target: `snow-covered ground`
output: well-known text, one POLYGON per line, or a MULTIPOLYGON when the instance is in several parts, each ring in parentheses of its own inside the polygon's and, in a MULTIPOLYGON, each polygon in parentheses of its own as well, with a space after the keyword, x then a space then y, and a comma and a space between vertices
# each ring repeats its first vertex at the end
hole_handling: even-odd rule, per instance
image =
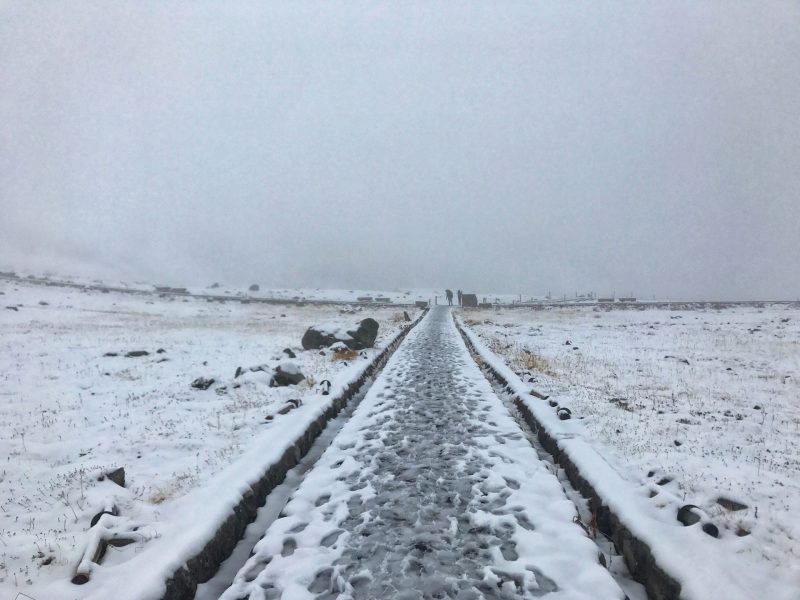
POLYGON ((734 307, 722 310, 606 310, 588 307, 538 310, 463 311, 464 321, 518 373, 528 372, 535 380, 533 385, 571 409, 579 427, 616 469, 632 480, 654 482, 683 501, 700 506, 721 529, 719 544, 800 587, 800 397, 800 307, 768 304, 764 307, 734 307), (720 497, 747 505, 742 511, 719 505, 720 497))
POLYGON ((323 379, 332 381, 332 392, 353 378, 397 332, 403 318, 402 309, 329 306, 288 306, 93 292, 0 279, 0 456, 7 456, 0 468, 0 598, 14 597, 19 590, 38 600, 80 598, 93 587, 63 586, 73 575, 85 546, 91 517, 115 506, 131 531, 135 526, 137 543, 125 548, 110 548, 103 569, 145 553, 177 517, 183 518, 195 508, 192 498, 208 498, 207 490, 258 442, 268 448, 273 435, 277 445, 294 420, 307 418, 330 397, 320 395, 323 379), (302 350, 299 342, 307 326, 321 322, 350 327, 368 316, 381 323, 376 347, 350 360, 337 360, 329 353, 302 350), (297 386, 269 387, 270 369, 288 360, 296 364, 307 378, 297 386), (125 489, 100 475, 116 467, 125 467, 125 489), (207 391, 192 388, 190 384, 199 376, 216 380, 207 391), (302 407, 278 414, 294 398, 302 401, 302 407), (285 347, 297 354, 293 360, 282 352, 285 347), (146 351, 147 355, 127 357, 130 351, 146 351), (236 368, 243 367, 244 374, 235 379, 236 368))

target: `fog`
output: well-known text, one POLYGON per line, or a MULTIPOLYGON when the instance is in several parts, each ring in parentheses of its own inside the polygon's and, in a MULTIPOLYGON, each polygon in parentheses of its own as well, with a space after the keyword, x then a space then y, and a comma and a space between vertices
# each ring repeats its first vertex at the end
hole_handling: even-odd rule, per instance
POLYGON ((698 299, 798 298, 800 291, 800 3, 795 1, 531 2, 308 2, 0 1, 0 268, 43 270, 186 285, 212 283, 385 289, 431 287, 530 294, 586 292, 698 299))

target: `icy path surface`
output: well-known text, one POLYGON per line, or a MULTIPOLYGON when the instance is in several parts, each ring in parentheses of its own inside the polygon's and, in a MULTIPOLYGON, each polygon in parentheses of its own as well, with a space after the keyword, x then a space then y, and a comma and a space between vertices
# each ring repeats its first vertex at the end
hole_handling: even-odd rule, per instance
POLYGON ((576 511, 553 474, 547 470, 469 355, 454 326, 448 308, 435 308, 403 343, 352 416, 295 493, 280 518, 273 522, 230 588, 222 595, 223 600, 444 599, 470 600, 512 598, 532 598, 604 600, 625 597, 610 575, 599 565, 597 548, 573 520, 576 511))

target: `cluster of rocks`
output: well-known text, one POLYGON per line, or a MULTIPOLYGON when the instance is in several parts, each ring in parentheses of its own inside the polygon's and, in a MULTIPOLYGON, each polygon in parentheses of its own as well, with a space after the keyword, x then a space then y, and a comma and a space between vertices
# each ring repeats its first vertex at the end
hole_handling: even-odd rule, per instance
POLYGON ((375 319, 368 318, 361 321, 355 329, 347 330, 342 328, 323 325, 316 325, 308 328, 301 341, 303 348, 307 350, 326 348, 340 342, 352 350, 360 350, 373 347, 378 334, 379 324, 375 319))
MULTIPOLYGON (((374 346, 377 336, 379 325, 375 319, 368 318, 361 321, 355 328, 348 330, 334 326, 319 325, 308 328, 302 339, 302 345, 305 350, 328 348, 357 351, 374 346)), ((259 365, 247 368, 237 367, 233 379, 237 379, 246 372, 265 372, 270 374, 269 387, 281 387, 300 384, 306 378, 301 370, 294 362, 284 360, 274 367, 267 365, 259 365)), ((207 390, 217 381, 212 378, 198 377, 191 383, 191 387, 198 390, 207 390)), ((281 353, 291 359, 297 358, 295 352, 290 348, 285 348, 281 353)), ((225 393, 225 388, 217 388, 217 393, 225 393)), ((109 353, 106 356, 112 356, 117 354, 109 353)), ((236 384, 232 387, 240 387, 236 384)), ((322 393, 328 393, 327 389, 322 393)))
MULTIPOLYGON (((711 516, 704 510, 697 505, 689 504, 684 504, 679 506, 676 515, 676 520, 686 527, 690 527, 694 525, 699 524, 703 532, 712 537, 718 538, 720 534, 719 528, 711 521, 711 516)), ((749 508, 746 504, 720 495, 715 502, 724 509, 729 512, 736 512, 745 510, 749 508)), ((673 477, 669 476, 661 476, 656 468, 647 473, 648 478, 660 477, 655 483, 659 486, 665 486, 669 484, 673 481, 673 477)), ((751 533, 740 525, 736 531, 736 535, 741 537, 751 533)), ((655 493, 651 493, 652 498, 655 493)))
MULTIPOLYGON (((149 356, 150 352, 143 350, 132 350, 124 353, 124 357, 129 358, 135 358, 149 356)), ((116 357, 120 356, 120 352, 107 352, 102 356, 107 357, 116 357)), ((164 354, 167 352, 163 348, 159 348, 156 352, 156 354, 164 354)))

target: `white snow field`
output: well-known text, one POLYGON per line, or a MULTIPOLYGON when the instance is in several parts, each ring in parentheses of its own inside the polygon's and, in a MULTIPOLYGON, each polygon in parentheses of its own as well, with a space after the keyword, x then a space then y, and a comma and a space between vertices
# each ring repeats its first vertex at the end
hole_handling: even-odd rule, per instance
POLYGON ((724 561, 727 555, 736 555, 736 564, 754 572, 749 581, 783 582, 778 588, 789 597, 800 597, 800 432, 800 309, 797 305, 769 304, 712 309, 684 310, 611 310, 591 307, 463 311, 460 316, 479 338, 531 387, 572 410, 573 419, 563 425, 596 448, 613 470, 648 493, 659 492, 650 501, 655 508, 667 508, 671 520, 675 503, 698 505, 720 530, 719 540, 697 533, 712 542, 702 560, 724 561))
POLYGON ((562 489, 560 482, 538 455, 470 356, 453 323, 450 310, 438 306, 406 338, 346 424, 292 496, 280 518, 274 521, 221 600, 409 600, 443 598, 474 600, 546 598, 569 600, 620 600, 625 596, 607 570, 598 563, 598 548, 573 520, 577 511, 562 489))
POLYGON ((326 402, 358 376, 366 365, 399 331, 402 308, 302 306, 208 302, 195 299, 92 292, 0 279, 0 456, 4 457, 0 472, 0 599, 15 598, 19 591, 36 600, 106 599, 120 597, 122 587, 133 597, 144 597, 187 557, 174 550, 197 548, 271 456, 280 456, 287 442, 324 409, 326 402), (320 323, 351 327, 366 316, 376 318, 381 326, 375 347, 347 361, 301 349, 300 340, 307 326, 320 323), (121 516, 100 523, 138 541, 123 548, 110 547, 103 564, 93 569, 90 582, 80 587, 70 583, 88 540, 87 533, 93 515, 115 507, 121 516), (291 360, 307 377, 297 386, 269 387, 271 367, 291 360), (119 466, 125 469, 124 489, 100 475, 119 466), (194 389, 189 385, 198 377, 216 379, 207 390, 194 389), (323 379, 333 383, 328 396, 321 395, 323 379), (129 351, 147 351, 147 356, 126 357, 129 351), (297 353, 294 360, 282 352, 285 347, 297 353), (286 401, 298 399, 303 403, 297 409, 286 401), (234 378, 238 366, 245 372, 234 378))

